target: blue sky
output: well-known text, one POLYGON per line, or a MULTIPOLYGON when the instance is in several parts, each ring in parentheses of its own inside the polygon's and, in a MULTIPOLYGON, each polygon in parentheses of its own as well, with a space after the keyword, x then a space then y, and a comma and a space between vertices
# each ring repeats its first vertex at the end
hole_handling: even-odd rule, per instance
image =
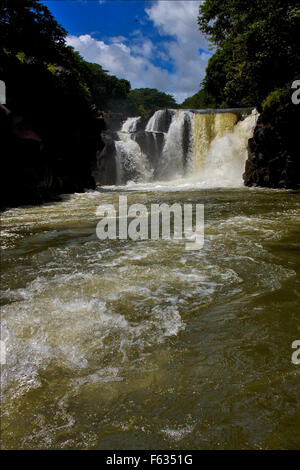
POLYGON ((126 78, 131 82, 132 88, 139 88, 144 87, 155 88, 173 95, 179 103, 198 91, 200 83, 204 76, 207 62, 211 54, 207 40, 198 30, 197 24, 198 8, 201 0, 160 0, 156 1, 112 0, 101 1, 97 0, 79 1, 50 0, 41 2, 46 4, 59 23, 69 32, 67 42, 80 52, 86 60, 98 63, 110 73, 120 78, 126 78))

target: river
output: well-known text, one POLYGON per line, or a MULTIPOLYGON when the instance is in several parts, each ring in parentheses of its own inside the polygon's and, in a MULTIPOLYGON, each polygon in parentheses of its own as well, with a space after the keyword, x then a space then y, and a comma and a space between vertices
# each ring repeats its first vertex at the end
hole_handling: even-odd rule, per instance
POLYGON ((300 197, 293 191, 240 188, 201 188, 194 184, 164 185, 145 183, 65 196, 61 202, 8 210, 2 215, 2 283, 1 336, 6 348, 6 364, 2 365, 2 447, 8 449, 54 449, 295 449, 300 445, 299 365, 291 364, 292 342, 300 337, 299 322, 300 267, 299 244, 300 197), (186 251, 181 240, 99 240, 96 236, 96 206, 105 203, 117 203, 120 195, 128 195, 128 203, 203 203, 205 207, 205 242, 202 250, 186 251))

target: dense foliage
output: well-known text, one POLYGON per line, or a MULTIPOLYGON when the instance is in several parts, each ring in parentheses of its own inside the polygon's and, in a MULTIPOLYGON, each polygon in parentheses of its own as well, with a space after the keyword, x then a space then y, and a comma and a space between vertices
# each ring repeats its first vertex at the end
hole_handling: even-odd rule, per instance
POLYGON ((65 41, 67 33, 52 16, 47 7, 35 0, 0 0, 0 77, 6 81, 8 94, 8 105, 12 107, 26 108, 26 98, 32 100, 36 96, 38 104, 47 101, 45 90, 54 94, 59 89, 64 89, 68 96, 73 92, 87 102, 94 103, 100 110, 135 114, 140 114, 147 110, 168 107, 176 107, 176 103, 173 97, 155 89, 137 89, 130 92, 130 83, 126 80, 110 75, 99 65, 86 62, 73 48, 67 46, 65 41))
POLYGON ((105 110, 112 108, 116 110, 123 106, 130 88, 130 83, 107 74, 100 65, 87 63, 70 47, 66 46, 65 40, 67 33, 56 21, 50 13, 48 8, 35 0, 0 0, 0 74, 7 84, 9 104, 13 105, 13 100, 20 105, 20 98, 25 94, 33 93, 30 98, 39 93, 39 89, 45 95, 51 85, 55 88, 65 88, 66 93, 70 94, 72 90, 87 101, 96 104, 98 108, 105 110), (25 76, 25 80, 17 80, 19 85, 15 87, 15 77, 25 76))
POLYGON ((172 96, 163 92, 158 91, 157 89, 142 88, 140 89, 135 89, 130 91, 128 95, 128 100, 132 111, 136 113, 141 114, 145 111, 150 110, 156 110, 164 108, 176 108, 177 106, 176 102, 172 96))
POLYGON ((208 93, 205 89, 200 89, 197 93, 183 101, 183 102, 180 106, 180 108, 185 109, 200 109, 215 108, 216 106, 216 100, 210 95, 208 93))
POLYGON ((241 0, 205 0, 200 6, 200 14, 198 21, 200 30, 205 33, 217 48, 217 52, 211 58, 208 65, 204 82, 204 87, 207 92, 215 97, 218 106, 248 106, 255 105, 259 107, 269 94, 275 90, 284 89, 300 76, 300 45, 299 41, 300 19, 300 9, 299 2, 292 0, 241 0))

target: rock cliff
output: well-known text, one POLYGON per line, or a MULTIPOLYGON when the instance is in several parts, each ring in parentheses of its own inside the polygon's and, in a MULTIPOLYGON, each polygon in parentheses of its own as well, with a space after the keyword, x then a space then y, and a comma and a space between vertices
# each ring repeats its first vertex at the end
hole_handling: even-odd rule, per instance
POLYGON ((273 188, 300 189, 300 163, 299 140, 300 107, 291 103, 280 104, 276 104, 261 113, 255 128, 253 138, 249 139, 248 152, 248 158, 245 169, 244 180, 246 186, 257 186, 273 188))

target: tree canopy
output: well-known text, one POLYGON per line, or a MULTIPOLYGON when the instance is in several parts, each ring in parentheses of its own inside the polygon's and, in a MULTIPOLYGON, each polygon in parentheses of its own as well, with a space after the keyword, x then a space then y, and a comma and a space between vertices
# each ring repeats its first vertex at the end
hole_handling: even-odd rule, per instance
POLYGON ((208 94, 208 92, 204 89, 200 89, 197 93, 183 101, 183 103, 181 103, 180 108, 185 109, 199 109, 214 108, 216 107, 216 103, 215 98, 208 94))
MULTIPOLYGON (((94 103, 99 108, 103 110, 113 109, 118 110, 123 102, 123 108, 130 88, 130 82, 108 74, 100 65, 88 63, 71 47, 67 46, 65 40, 68 33, 58 23, 52 15, 47 7, 36 0, 0 0, 0 75, 7 82, 8 92, 8 101, 11 106, 17 103, 21 107, 21 101, 25 100, 24 95, 49 93, 46 87, 52 87, 53 91, 63 88, 65 83, 65 94, 69 95, 71 90, 80 97, 85 98, 87 102, 94 103)), ((39 100, 45 101, 46 96, 39 96, 39 100)))
POLYGON ((163 108, 177 108, 178 106, 173 96, 157 90, 158 89, 143 88, 131 90, 128 95, 128 100, 130 104, 133 111, 140 114, 148 110, 157 110, 163 108))
POLYGON ((7 82, 8 90, 8 102, 12 106, 17 103, 19 107, 25 107, 25 95, 33 94, 38 96, 37 101, 46 101, 42 95, 47 93, 46 86, 54 89, 61 89, 65 86, 65 92, 68 96, 72 91, 78 96, 95 105, 102 110, 136 115, 148 110, 170 107, 176 108, 177 104, 172 96, 154 89, 145 88, 132 90, 129 81, 111 75, 99 65, 85 61, 72 47, 66 45, 67 32, 59 25, 46 6, 36 0, 0 0, 0 77, 7 82))
POLYGON ((218 49, 209 61, 203 85, 205 90, 215 97, 219 106, 260 106, 262 102, 272 91, 286 87, 300 75, 300 45, 299 41, 300 19, 300 4, 294 0, 243 0, 206 0, 200 5, 198 21, 200 31, 208 35, 209 39, 218 49))
POLYGON ((35 0, 0 0, 0 23, 1 53, 13 54, 15 55, 22 52, 33 62, 50 62, 57 61, 62 62, 65 49, 65 40, 67 33, 57 22, 51 14, 48 8, 35 0))

